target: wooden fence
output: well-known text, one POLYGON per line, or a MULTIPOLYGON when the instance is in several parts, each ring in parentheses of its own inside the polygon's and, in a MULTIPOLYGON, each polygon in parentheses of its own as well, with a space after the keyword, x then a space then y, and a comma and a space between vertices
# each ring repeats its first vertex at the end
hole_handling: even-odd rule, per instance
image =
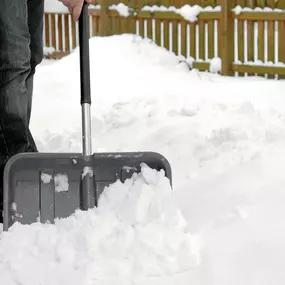
MULTIPOLYGON (((263 75, 270 78, 285 78, 285 0, 187 0, 180 0, 178 4, 176 0, 160 0, 159 5, 157 0, 139 1, 128 1, 127 15, 122 16, 120 10, 112 5, 120 3, 124 4, 124 1, 111 0, 112 4, 107 1, 101 6, 96 3, 94 8, 89 9, 90 30, 90 36, 104 36, 127 33, 137 34, 151 39, 160 46, 186 58, 192 57, 193 67, 202 70, 209 70, 212 59, 220 58, 222 62, 221 75, 263 75), (165 11, 157 10, 151 11, 148 6, 157 5, 182 7, 188 3, 200 5, 203 9, 199 13, 196 20, 188 19, 182 9, 174 11, 169 8, 165 11)), ((78 44, 78 23, 74 23, 68 13, 46 13, 44 19, 45 28, 44 45, 48 47, 53 47, 56 52, 50 57, 60 57, 72 51, 78 44)))

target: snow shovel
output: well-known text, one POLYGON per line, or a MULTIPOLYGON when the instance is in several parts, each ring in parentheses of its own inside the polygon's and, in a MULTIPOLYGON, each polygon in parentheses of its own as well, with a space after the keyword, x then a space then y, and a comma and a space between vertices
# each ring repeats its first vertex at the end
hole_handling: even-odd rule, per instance
POLYGON ((91 114, 90 109, 91 103, 88 26, 88 5, 84 4, 79 20, 80 77, 81 83, 82 130, 83 153, 24 153, 18 154, 11 158, 5 166, 3 187, 4 191, 3 206, 3 228, 6 232, 16 221, 22 224, 30 224, 36 222, 47 223, 54 223, 55 218, 65 218, 74 213, 76 209, 87 210, 97 206, 98 199, 104 188, 119 179, 123 182, 134 174, 140 172, 142 162, 157 170, 164 170, 166 176, 172 185, 171 166, 165 157, 158 153, 152 152, 97 153, 92 154, 91 145, 91 114))

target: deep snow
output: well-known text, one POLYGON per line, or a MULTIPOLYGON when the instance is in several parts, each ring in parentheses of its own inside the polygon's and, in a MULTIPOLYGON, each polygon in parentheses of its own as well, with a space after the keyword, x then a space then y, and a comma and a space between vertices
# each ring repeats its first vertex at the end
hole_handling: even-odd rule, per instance
MULTIPOLYGON (((148 41, 132 35, 124 35, 105 38, 93 38, 90 42, 91 55, 93 151, 113 151, 146 150, 158 151, 167 157, 172 165, 174 187, 172 195, 164 180, 164 187, 154 186, 143 197, 164 206, 163 200, 158 199, 161 193, 174 201, 169 203, 178 217, 171 227, 166 223, 152 224, 153 220, 147 220, 145 232, 141 232, 137 239, 149 243, 152 257, 163 249, 163 259, 158 261, 149 256, 147 251, 141 258, 150 262, 167 279, 146 280, 148 267, 144 263, 139 266, 140 276, 123 257, 127 248, 135 261, 136 242, 130 248, 128 242, 136 239, 113 220, 114 224, 102 223, 99 228, 111 232, 120 227, 122 235, 110 246, 102 249, 107 251, 114 246, 119 250, 110 253, 117 256, 111 266, 112 274, 105 267, 109 259, 100 251, 100 261, 95 265, 103 270, 99 272, 92 268, 86 273, 85 261, 93 259, 92 253, 99 249, 96 239, 91 242, 86 236, 98 233, 87 227, 97 223, 100 215, 95 212, 90 216, 79 213, 65 222, 61 220, 56 227, 48 226, 41 228, 42 233, 50 234, 51 239, 36 240, 37 236, 44 237, 38 230, 39 226, 27 227, 17 227, 0 241, 0 284, 14 285, 15 271, 10 270, 9 260, 30 256, 35 269, 30 269, 21 263, 14 263, 24 275, 17 275, 24 285, 24 276, 32 275, 34 284, 40 284, 36 278, 42 274, 41 266, 49 264, 46 274, 51 277, 40 285, 70 282, 83 274, 86 279, 80 284, 104 284, 98 282, 89 283, 97 272, 103 278, 113 277, 114 271, 120 272, 115 282, 126 285, 131 280, 152 284, 165 284, 166 280, 179 284, 212 285, 241 285, 264 284, 284 285, 285 275, 283 268, 285 248, 284 199, 285 133, 284 129, 285 115, 284 81, 266 80, 259 78, 226 78, 215 74, 192 71, 174 55, 148 41), (180 256, 176 250, 180 243, 158 243, 154 238, 157 233, 164 240, 172 231, 181 240, 188 240, 189 247, 180 256), (50 261, 58 261, 55 249, 62 249, 66 263, 57 268, 50 261), (181 279, 172 274, 177 269, 182 271, 186 263, 188 269, 181 279), (84 257, 77 247, 83 238, 83 245, 90 249, 84 257), (169 268, 167 247, 177 259, 169 268), (75 277, 70 257, 81 269, 75 277), (128 269, 130 274, 127 281, 123 281, 125 270, 119 270, 120 266, 128 269), (60 269, 65 270, 65 279, 56 279, 60 269), (35 256, 40 248, 45 252, 40 255, 41 264, 35 256), (188 224, 180 226, 179 221, 183 221, 180 210, 188 224), (65 254, 78 254, 80 259, 65 254), (41 246, 51 244, 51 250, 41 246), (120 239, 125 246, 117 246, 120 239), (168 248, 172 244, 175 249, 168 248)), ((39 67, 36 76, 33 111, 31 127, 41 151, 65 152, 81 151, 81 128, 78 49, 73 54, 57 62, 39 67)), ((129 217, 135 217, 137 209, 134 205, 124 217, 123 222, 130 224, 129 217)), ((129 205, 141 204, 142 196, 134 196, 129 205)), ((168 207, 158 208, 161 216, 168 214, 168 207)), ((104 204, 108 210, 116 204, 116 195, 112 198, 113 204, 104 204)), ((126 191, 127 186, 120 185, 119 190, 126 191)), ((146 208, 142 207, 142 215, 146 214, 146 208)), ((116 191, 114 186, 109 191, 116 191)))

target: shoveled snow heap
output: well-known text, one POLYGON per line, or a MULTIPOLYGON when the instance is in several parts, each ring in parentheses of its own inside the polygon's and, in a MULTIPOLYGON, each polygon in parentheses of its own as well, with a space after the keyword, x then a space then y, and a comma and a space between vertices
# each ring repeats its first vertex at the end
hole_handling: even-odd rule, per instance
POLYGON ((143 165, 141 174, 135 175, 123 184, 119 180, 105 190, 100 199, 98 207, 87 212, 78 211, 72 216, 66 219, 56 220, 55 225, 35 223, 30 226, 15 224, 8 233, 3 233, 0 242, 0 284, 11 285, 58 285, 115 284, 169 284, 175 280, 171 278, 177 274, 176 282, 185 277, 196 261, 191 251, 191 236, 187 231, 187 224, 180 212, 175 206, 173 202, 169 181, 164 175, 164 171, 158 172, 143 165))

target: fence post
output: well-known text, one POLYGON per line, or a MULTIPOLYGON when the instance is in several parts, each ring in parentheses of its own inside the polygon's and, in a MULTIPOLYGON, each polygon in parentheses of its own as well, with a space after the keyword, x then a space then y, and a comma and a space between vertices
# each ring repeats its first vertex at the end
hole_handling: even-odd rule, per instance
POLYGON ((221 0, 222 11, 221 22, 221 35, 219 35, 221 43, 221 49, 222 71, 222 75, 230 76, 233 75, 232 66, 232 64, 234 60, 234 20, 232 17, 232 8, 234 8, 234 0, 221 0))
POLYGON ((101 3, 100 17, 99 22, 100 20, 99 29, 99 35, 102 36, 108 36, 108 28, 109 30, 108 23, 108 13, 109 1, 107 0, 102 0, 101 3))

